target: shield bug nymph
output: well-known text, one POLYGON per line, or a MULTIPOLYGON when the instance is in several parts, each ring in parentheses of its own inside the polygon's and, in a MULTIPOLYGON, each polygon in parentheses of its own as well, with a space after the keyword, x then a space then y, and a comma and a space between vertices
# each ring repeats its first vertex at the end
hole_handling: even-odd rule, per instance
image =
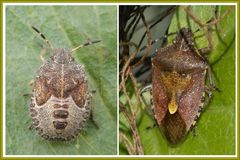
POLYGON ((94 41, 86 43, 75 48, 71 50, 59 48, 60 49, 54 49, 48 40, 39 30, 34 27, 32 27, 36 32, 40 34, 52 50, 52 57, 48 60, 44 60, 42 65, 39 69, 36 77, 34 80, 30 108, 33 126, 43 138, 50 140, 69 140, 77 136, 80 131, 84 128, 86 122, 89 118, 91 114, 91 94, 89 90, 87 77, 84 69, 83 65, 79 64, 75 62, 72 56, 72 52, 82 47, 90 44, 100 42, 98 41, 94 41))
POLYGON ((196 49, 194 41, 193 34, 189 28, 181 28, 178 32, 175 39, 173 40, 173 44, 160 49, 152 60, 152 67, 153 71, 152 76, 152 109, 157 123, 170 144, 177 144, 186 136, 188 132, 195 124, 207 100, 210 100, 211 93, 206 98, 205 93, 210 93, 215 87, 212 80, 210 66, 206 58, 202 55, 201 50, 196 49), (206 80, 208 79, 210 86, 207 86, 206 80))

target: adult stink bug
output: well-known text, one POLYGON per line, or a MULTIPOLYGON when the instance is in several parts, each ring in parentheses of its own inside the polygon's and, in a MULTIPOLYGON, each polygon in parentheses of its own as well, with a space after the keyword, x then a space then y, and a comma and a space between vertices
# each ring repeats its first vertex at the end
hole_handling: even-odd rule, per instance
POLYGON ((196 121, 199 117, 205 102, 210 99, 211 92, 215 87, 212 80, 210 67, 206 59, 201 54, 202 50, 197 50, 194 45, 193 33, 187 28, 181 28, 173 42, 173 44, 159 50, 155 57, 152 60, 152 66, 153 70, 152 79, 152 101, 153 103, 152 108, 156 121, 169 143, 176 144, 180 142, 186 135, 191 128, 195 125, 196 121), (206 77, 209 81, 210 86, 206 86, 206 77), (208 97, 206 100, 205 93, 209 93, 208 97))
POLYGON ((82 47, 90 44, 100 42, 98 41, 94 41, 86 43, 75 48, 71 50, 64 49, 60 48, 55 50, 47 39, 39 30, 34 27, 32 27, 45 40, 52 50, 52 54, 53 54, 49 60, 44 60, 43 64, 39 69, 36 77, 33 84, 32 98, 31 99, 30 109, 33 125, 33 126, 43 138, 50 140, 69 140, 77 136, 80 131, 84 128, 86 122, 89 118, 91 114, 91 94, 88 87, 88 82, 83 65, 76 63, 71 55, 72 52, 82 47))

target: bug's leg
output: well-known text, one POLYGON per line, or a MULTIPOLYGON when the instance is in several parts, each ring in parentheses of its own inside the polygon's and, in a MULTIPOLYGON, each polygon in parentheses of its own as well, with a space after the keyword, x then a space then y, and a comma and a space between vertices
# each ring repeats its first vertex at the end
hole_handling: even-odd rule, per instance
POLYGON ((27 123, 29 126, 28 129, 31 130, 35 129, 35 127, 31 119, 28 119, 27 123), (30 123, 31 124, 29 124, 29 123, 30 123))
MULTIPOLYGON (((35 128, 34 125, 33 125, 32 120, 30 119, 26 122, 29 126, 28 128, 29 130, 33 130, 35 128), (28 123, 31 123, 30 125, 28 123)), ((22 95, 25 97, 25 103, 27 107, 27 101, 26 101, 26 98, 27 98, 27 100, 30 98, 31 98, 31 101, 32 101, 32 98, 31 97, 33 97, 33 94, 29 94, 30 93, 22 95)), ((32 103, 32 102, 31 102, 32 103)))
POLYGON ((150 126, 146 127, 147 130, 155 128, 157 125, 155 122, 152 126, 150 126))
POLYGON ((207 70, 207 79, 209 83, 209 85, 205 85, 204 91, 204 95, 202 101, 203 104, 202 107, 199 108, 199 112, 202 112, 204 109, 204 107, 208 106, 209 103, 213 95, 213 91, 215 91, 215 90, 219 92, 220 92, 220 88, 219 90, 215 85, 214 81, 213 80, 213 74, 211 70, 210 65, 207 70))
MULTIPOLYGON (((34 96, 30 93, 27 93, 22 95, 27 98, 34 96)), ((32 87, 34 83, 34 80, 32 80, 29 82, 29 86, 32 87)))
POLYGON ((32 123, 28 128, 29 130, 33 130, 34 129, 34 125, 32 123))
POLYGON ((202 106, 208 106, 209 103, 213 95, 212 89, 209 88, 209 86, 205 86, 205 92, 207 95, 205 98, 204 105, 202 106))
POLYGON ((34 83, 34 82, 33 78, 29 83, 29 86, 32 87, 34 83))
MULTIPOLYGON (((98 129, 99 129, 99 127, 95 120, 94 119, 94 114, 93 116, 94 109, 93 105, 92 108, 90 112, 90 119, 95 127, 98 129)), ((92 97, 92 94, 96 93, 96 90, 91 90, 93 91, 89 91, 92 93, 88 96, 92 97)))
POLYGON ((151 84, 146 86, 140 90, 140 95, 144 104, 145 105, 147 109, 151 109, 152 104, 152 100, 151 99, 150 106, 149 103, 146 102, 146 99, 144 95, 143 94, 147 92, 150 92, 151 95, 152 92, 152 85, 151 84))
POLYGON ((90 119, 96 128, 99 129, 99 127, 95 120, 94 121, 93 114, 93 110, 91 110, 90 117, 90 119))
MULTIPOLYGON (((173 33, 169 33, 161 37, 151 41, 151 45, 152 45, 160 41, 160 42, 163 41, 161 47, 162 47, 166 44, 167 40, 167 36, 168 37, 172 35, 174 35, 178 32, 171 32, 173 33)), ((140 50, 140 52, 144 51, 148 46, 149 45, 147 45, 143 46, 140 50)), ((159 49, 156 49, 152 56, 153 57, 157 54, 158 50, 159 49)))
POLYGON ((209 83, 209 90, 212 91, 216 90, 216 91, 220 92, 220 89, 216 87, 215 82, 214 84, 213 74, 212 70, 210 66, 208 66, 207 70, 207 74, 209 75, 207 75, 209 83))
POLYGON ((210 67, 208 67, 208 71, 207 69, 208 74, 207 78, 209 83, 209 85, 206 85, 205 88, 205 92, 207 95, 207 97, 205 101, 204 106, 208 106, 207 105, 211 99, 213 95, 213 91, 217 91, 220 92, 222 91, 218 88, 216 86, 213 79, 213 74, 210 67))
POLYGON ((195 137, 197 136, 197 126, 195 125, 192 129, 192 136, 195 137))
POLYGON ((27 98, 32 97, 32 94, 31 93, 27 93, 22 95, 27 98))
POLYGON ((156 49, 152 56, 152 60, 157 54, 158 52, 158 49, 156 49))
MULTIPOLYGON (((209 85, 205 85, 204 90, 201 101, 201 105, 199 107, 199 111, 198 109, 199 114, 204 111, 206 109, 205 107, 209 104, 211 100, 213 95, 213 91, 216 90, 218 90, 218 87, 217 89, 213 80, 213 74, 211 70, 210 66, 208 66, 207 71, 207 79, 209 83, 209 85)), ((192 133, 193 137, 196 136, 197 126, 195 122, 195 125, 191 126, 192 133)), ((199 115, 196 117, 196 121, 199 117, 199 115)))
POLYGON ((205 34, 207 38, 208 44, 208 46, 200 49, 198 49, 199 53, 203 56, 209 53, 213 50, 212 39, 212 30, 210 26, 207 26, 207 30, 205 31, 206 33, 205 34))
POLYGON ((42 51, 40 53, 40 58, 43 63, 45 60, 45 58, 44 58, 47 52, 47 48, 46 48, 42 49, 42 51))
POLYGON ((203 55, 212 51, 213 47, 212 40, 212 26, 214 26, 218 27, 217 24, 219 24, 224 18, 225 17, 235 8, 231 6, 222 14, 223 15, 217 16, 217 7, 213 10, 214 16, 209 19, 206 23, 201 22, 199 18, 195 15, 191 9, 191 6, 183 6, 184 10, 189 17, 203 30, 208 42, 208 47, 204 48, 199 50, 199 52, 203 55))
POLYGON ((212 42, 211 27, 210 25, 208 26, 202 22, 200 20, 193 12, 191 9, 191 6, 183 6, 184 10, 189 17, 204 31, 204 35, 206 36, 208 43, 208 47, 203 48, 201 49, 197 49, 201 56, 203 56, 207 53, 211 52, 212 50, 212 42))
POLYGON ((148 129, 152 129, 157 126, 155 122, 156 122, 154 118, 153 119, 154 115, 154 112, 152 110, 152 104, 153 106, 152 102, 152 98, 151 97, 150 103, 147 103, 146 99, 144 95, 144 93, 149 92, 150 92, 150 93, 152 97, 152 86, 151 84, 146 86, 140 90, 140 95, 143 102, 146 107, 145 110, 149 117, 151 117, 154 122, 154 124, 147 127, 146 126, 147 131, 148 129))
POLYGON ((97 93, 96 92, 96 90, 91 90, 90 92, 93 94, 97 93))

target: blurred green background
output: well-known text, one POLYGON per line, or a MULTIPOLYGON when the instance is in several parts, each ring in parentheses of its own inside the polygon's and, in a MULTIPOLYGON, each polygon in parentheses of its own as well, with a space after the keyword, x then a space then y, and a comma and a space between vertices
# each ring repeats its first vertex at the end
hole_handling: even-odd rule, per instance
MULTIPOLYGON (((235 136, 236 126, 235 120, 236 116, 236 107, 235 90, 236 86, 235 82, 236 76, 235 64, 236 60, 235 49, 235 8, 233 7, 231 12, 217 24, 218 30, 214 29, 212 33, 213 51, 208 56, 214 74, 214 78, 216 85, 222 92, 215 92, 212 100, 201 115, 196 127, 196 136, 193 136, 192 132, 190 132, 183 142, 174 147, 170 147, 167 141, 161 133, 158 127, 147 129, 152 126, 155 122, 151 116, 150 118, 146 112, 139 112, 137 123, 140 136, 143 146, 145 155, 234 155, 235 154, 236 134, 235 136)), ((185 12, 182 7, 179 7, 174 14, 171 20, 169 31, 169 33, 174 33, 184 26, 192 29, 193 32, 200 28, 185 12)), ((189 7, 201 22, 205 23, 215 14, 217 14, 216 16, 222 16, 229 7, 229 6, 213 6, 194 5, 189 7), (217 8, 217 13, 213 12, 215 7, 217 8)), ((130 128, 125 119, 122 113, 120 113, 120 128, 129 138, 132 134, 130 128)), ((200 30, 194 34, 195 37, 199 36, 201 37, 196 39, 197 47, 200 48, 207 47, 208 42, 205 36, 200 36, 204 33, 200 30)), ((120 154, 128 154, 122 142, 120 145, 120 154)), ((132 94, 131 100, 134 106, 138 108, 136 101, 136 97, 132 94)), ((129 93, 134 93, 134 88, 127 83, 129 93)), ((174 35, 168 38, 168 44, 171 44, 173 39, 177 35, 174 35)), ((126 102, 124 95, 120 95, 120 99, 122 102, 126 102)), ((150 94, 145 94, 146 97, 150 98, 150 94)))
MULTIPOLYGON (((9 155, 102 155, 111 155, 117 153, 117 73, 117 35, 116 16, 117 6, 23 6, 7 6, 6 9, 6 154, 9 155), (39 29, 49 40, 55 48, 73 48, 90 40, 103 40, 99 43, 82 48, 73 54, 76 61, 84 65, 90 82, 90 90, 97 90, 93 97, 93 108, 94 106, 93 116, 99 127, 98 130, 90 121, 82 134, 75 140, 68 142, 50 142, 43 139, 33 130, 27 129, 31 124, 31 118, 28 110, 30 98, 24 98, 23 95, 27 93, 31 93, 31 88, 28 83, 36 76, 36 72, 42 63, 40 59, 40 52, 47 46, 38 34, 31 29, 32 25, 39 29)), ((51 54, 47 53, 46 58, 49 58, 51 54)))

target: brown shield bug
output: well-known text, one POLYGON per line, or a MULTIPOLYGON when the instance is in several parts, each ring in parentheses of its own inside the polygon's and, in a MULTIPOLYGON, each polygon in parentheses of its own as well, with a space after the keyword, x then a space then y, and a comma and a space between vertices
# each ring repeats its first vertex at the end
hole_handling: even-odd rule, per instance
POLYGON ((91 94, 89 90, 87 77, 84 69, 83 65, 76 63, 71 55, 72 52, 84 46, 99 42, 100 41, 94 41, 86 43, 75 48, 71 50, 59 48, 55 50, 47 39, 39 30, 34 27, 32 27, 46 42, 52 50, 52 55, 50 59, 44 61, 41 67, 40 67, 34 80, 31 101, 30 107, 30 111, 32 119, 32 125, 38 132, 42 137, 48 140, 69 140, 77 136, 80 131, 84 128, 86 122, 91 115, 91 94))
POLYGON ((173 44, 166 47, 162 48, 157 52, 156 56, 152 58, 152 66, 153 70, 152 77, 152 86, 151 86, 142 90, 152 89, 152 109, 157 123, 170 144, 176 144, 180 142, 194 126, 203 108, 211 97, 211 92, 215 87, 211 77, 211 70, 209 65, 207 59, 202 56, 202 52, 207 49, 197 50, 194 42, 193 34, 189 28, 181 28, 173 42, 173 44), (207 78, 209 81, 209 86, 207 86, 206 82, 207 78), (204 93, 209 93, 207 98, 204 93))

